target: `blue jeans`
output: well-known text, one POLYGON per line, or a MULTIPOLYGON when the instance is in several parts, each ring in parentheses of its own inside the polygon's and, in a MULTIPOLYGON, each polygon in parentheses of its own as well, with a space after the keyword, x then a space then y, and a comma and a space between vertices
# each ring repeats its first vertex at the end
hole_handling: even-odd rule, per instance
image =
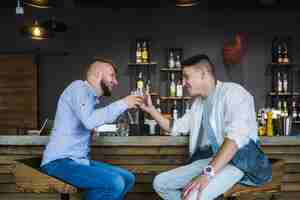
MULTIPOLYGON (((181 200, 182 189, 196 177, 199 176, 203 168, 208 165, 212 158, 207 158, 209 159, 204 159, 195 161, 187 165, 182 166, 162 173, 158 175, 154 178, 153 185, 154 189, 159 195, 162 199, 167 200, 181 200)), ((212 200, 216 198, 227 191, 233 186, 241 180, 244 175, 242 171, 232 165, 228 164, 217 174, 201 192, 200 197, 201 200, 212 200)), ((188 200, 196 200, 197 194, 196 192, 193 192, 188 200)))
POLYGON ((64 159, 59 159, 46 164, 41 167, 41 170, 51 176, 55 177, 73 185, 74 186, 85 190, 84 199, 87 200, 119 200, 123 199, 126 193, 133 187, 135 179, 134 175, 130 172, 124 169, 101 162, 95 161, 90 160, 90 165, 86 165, 80 164, 71 159, 66 158, 64 159))

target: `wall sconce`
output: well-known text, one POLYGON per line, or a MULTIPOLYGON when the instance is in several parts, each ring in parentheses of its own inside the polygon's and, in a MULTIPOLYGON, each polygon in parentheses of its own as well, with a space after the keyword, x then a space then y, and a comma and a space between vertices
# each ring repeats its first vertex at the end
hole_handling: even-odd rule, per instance
POLYGON ((35 20, 33 25, 25 26, 24 25, 21 29, 21 34, 31 38, 31 39, 40 40, 47 39, 53 37, 54 35, 52 31, 40 25, 37 20, 35 20))
POLYGON ((179 7, 188 7, 195 6, 200 3, 200 0, 176 0, 176 6, 179 7))
POLYGON ((58 1, 56 0, 23 0, 24 2, 24 4, 34 7, 39 8, 49 8, 56 7, 58 1))

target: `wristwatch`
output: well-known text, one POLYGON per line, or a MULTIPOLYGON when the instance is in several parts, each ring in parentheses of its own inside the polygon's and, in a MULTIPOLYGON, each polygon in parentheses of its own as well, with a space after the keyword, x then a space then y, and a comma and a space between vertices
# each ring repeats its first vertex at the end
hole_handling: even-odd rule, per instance
POLYGON ((202 174, 209 177, 210 179, 214 177, 215 175, 215 171, 211 165, 206 166, 203 170, 202 173, 202 174))

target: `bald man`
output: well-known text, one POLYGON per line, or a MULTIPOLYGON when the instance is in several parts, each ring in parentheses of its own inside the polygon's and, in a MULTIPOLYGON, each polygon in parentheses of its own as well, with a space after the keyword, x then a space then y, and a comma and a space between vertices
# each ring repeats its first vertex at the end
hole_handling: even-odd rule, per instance
POLYGON ((123 199, 124 195, 131 189, 134 183, 134 175, 130 172, 124 169, 101 162, 97 162, 90 159, 90 146, 93 129, 104 124, 114 122, 121 113, 131 108, 135 108, 140 105, 144 101, 141 97, 130 95, 107 106, 96 109, 95 107, 101 100, 100 96, 110 96, 112 89, 119 84, 116 78, 116 67, 111 61, 103 59, 96 59, 87 69, 85 81, 79 80, 74 81, 64 90, 59 99, 56 112, 54 126, 50 136, 50 139, 43 154, 43 158, 41 166, 42 171, 50 175, 58 178, 77 187, 85 190, 84 199, 89 200, 118 200, 123 199))

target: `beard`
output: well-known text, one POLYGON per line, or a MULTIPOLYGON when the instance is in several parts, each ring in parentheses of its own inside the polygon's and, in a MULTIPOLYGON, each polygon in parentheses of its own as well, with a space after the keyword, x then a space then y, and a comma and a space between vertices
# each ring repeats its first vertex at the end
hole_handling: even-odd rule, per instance
POLYGON ((111 96, 111 92, 108 86, 106 86, 106 84, 102 81, 101 80, 100 85, 103 91, 103 96, 110 97, 111 96))

